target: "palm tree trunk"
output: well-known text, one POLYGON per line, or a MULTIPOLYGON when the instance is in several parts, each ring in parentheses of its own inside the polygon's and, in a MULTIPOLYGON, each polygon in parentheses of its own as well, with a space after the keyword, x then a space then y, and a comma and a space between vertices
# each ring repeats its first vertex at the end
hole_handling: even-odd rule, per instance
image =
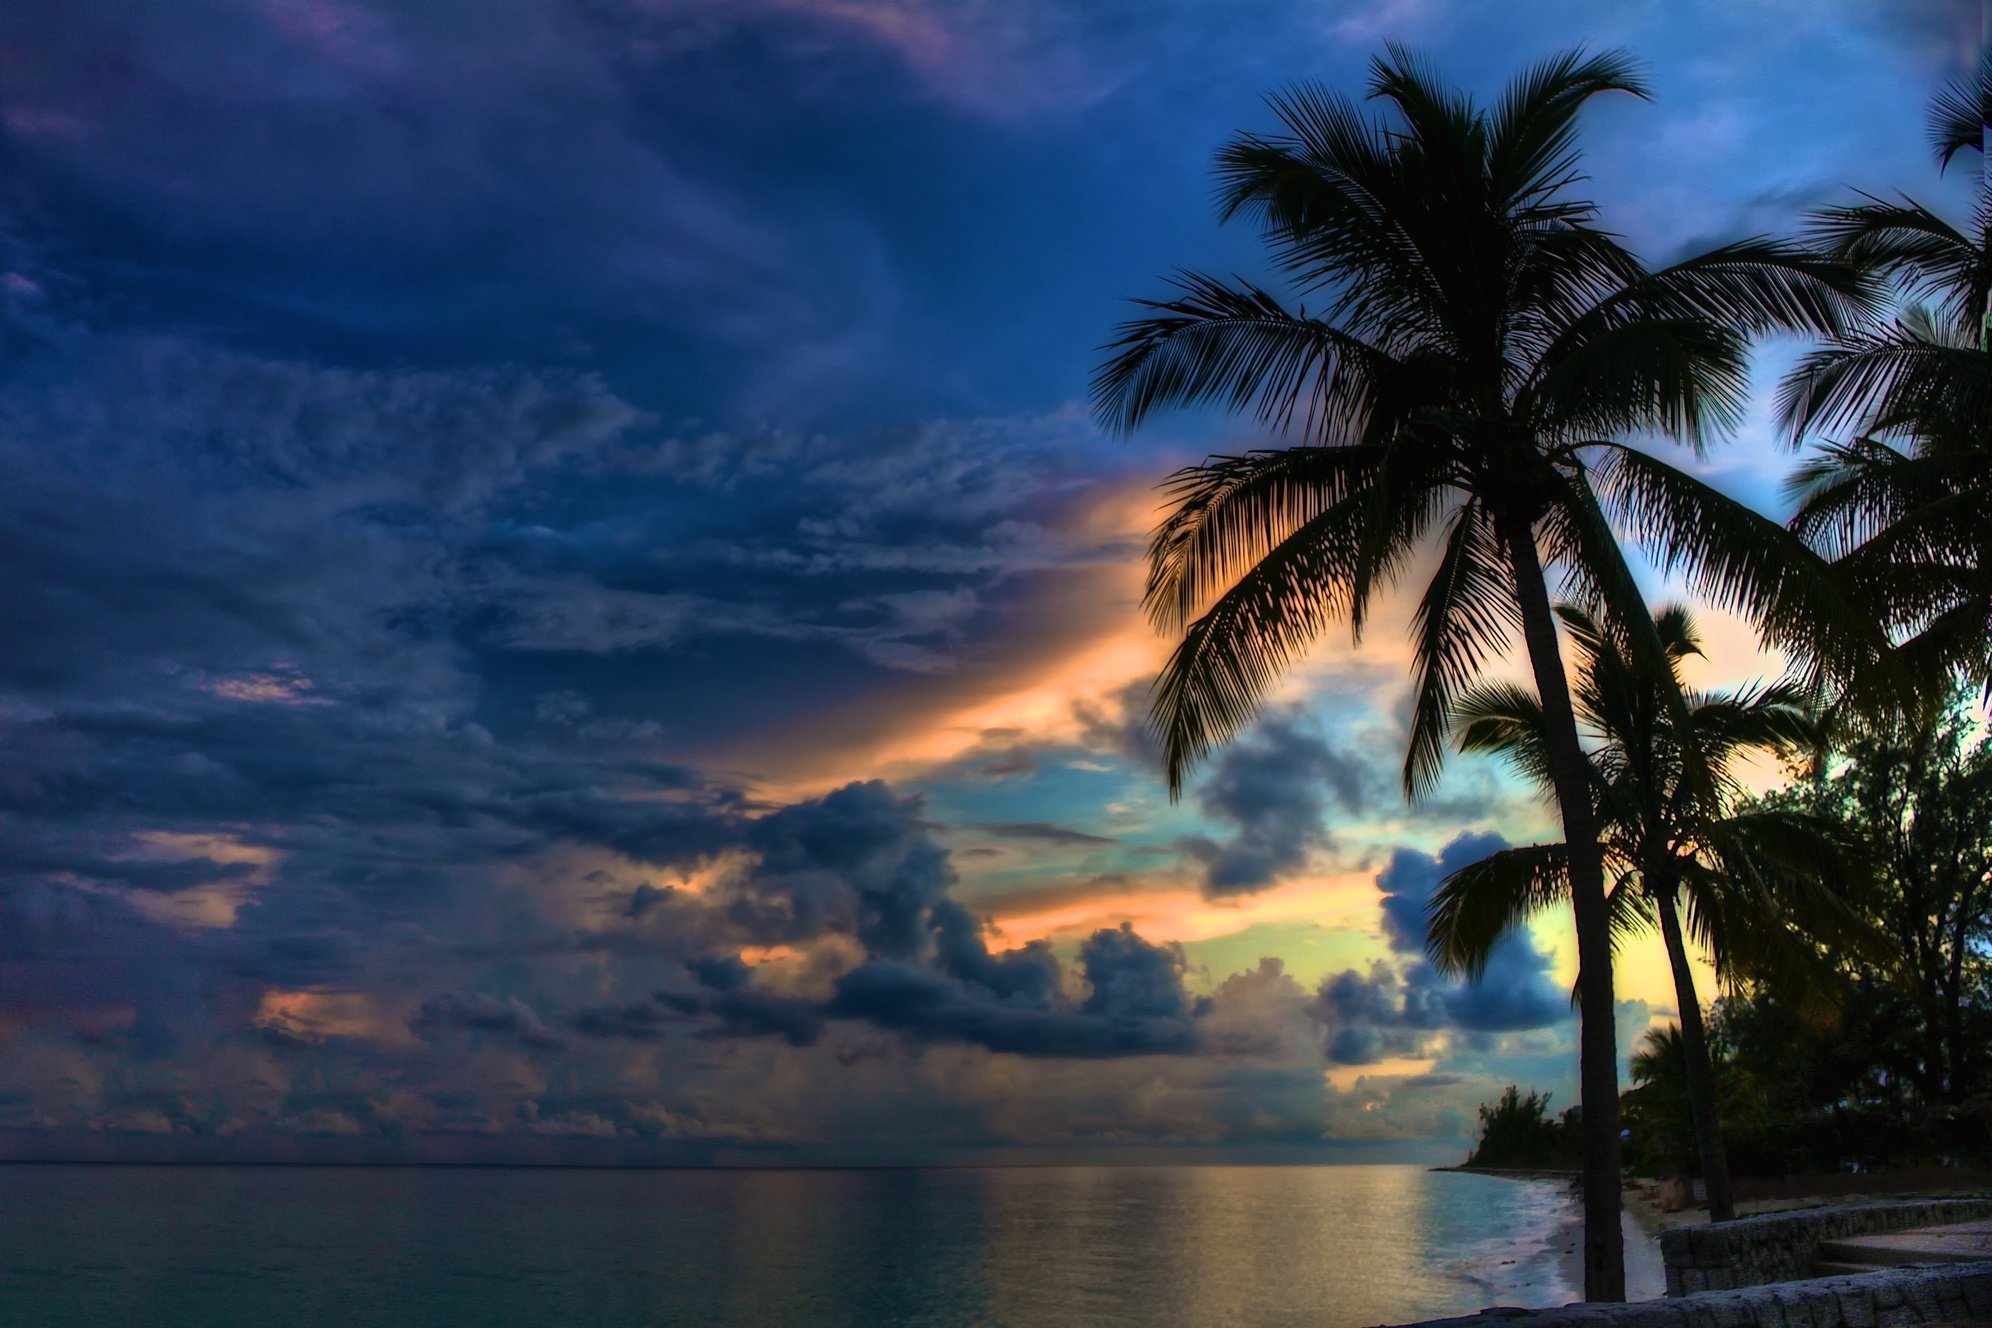
POLYGON ((1712 1222, 1728 1221, 1735 1216, 1733 1194, 1722 1136, 1714 1075, 1698 999, 1677 912, 1676 888, 1670 881, 1658 886, 1656 902, 1662 933, 1673 974, 1679 1012, 1691 1112, 1712 1222))
POLYGON ((1547 752, 1567 849, 1579 963, 1581 1140, 1583 1166, 1584 1294, 1587 1301, 1623 1301, 1625 1296, 1621 1209, 1620 1110, 1610 929, 1588 761, 1580 745, 1557 633, 1531 521, 1510 517, 1499 525, 1515 580, 1524 636, 1544 717, 1547 752))

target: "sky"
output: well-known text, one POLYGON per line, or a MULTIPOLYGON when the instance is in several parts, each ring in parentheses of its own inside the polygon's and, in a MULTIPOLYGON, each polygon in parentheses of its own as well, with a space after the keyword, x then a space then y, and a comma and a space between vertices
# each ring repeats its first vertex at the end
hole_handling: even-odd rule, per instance
MULTIPOLYGON (((1960 0, 1527 0, 176 0, 16 0, 0 9, 0 907, 0 1156, 681 1162, 924 1160, 997 1156, 1451 1158, 1507 1082, 1574 1099, 1573 945, 1556 918, 1502 942, 1482 983, 1462 987, 1423 962, 1421 910, 1442 874, 1497 846, 1554 837, 1542 807, 1497 766, 1458 757, 1423 804, 1403 801, 1407 606, 1393 596, 1359 646, 1333 635, 1171 804, 1142 717, 1166 645, 1138 613, 1142 550, 1169 470, 1269 442, 1247 420, 1176 414, 1119 439, 1092 425, 1085 386, 1114 325, 1181 266, 1268 278, 1254 235, 1216 221, 1209 164, 1230 134, 1272 126, 1265 96, 1303 79, 1354 92, 1385 41, 1408 42, 1476 96, 1555 49, 1624 46, 1642 61, 1654 97, 1594 102, 1582 138, 1605 223, 1656 264, 1717 241, 1795 228, 1809 207, 1897 190, 1961 215, 1966 181, 1938 176, 1923 137, 1925 101, 1978 47, 1978 7, 1960 0)), ((1773 512, 1791 459, 1771 428, 1771 392, 1792 345, 1761 351, 1750 419, 1697 468, 1773 512)), ((1673 1003, 1657 940, 1623 960, 1621 1048, 1673 1003)), ((1774 675, 1745 626, 1710 613, 1700 683, 1774 675)))

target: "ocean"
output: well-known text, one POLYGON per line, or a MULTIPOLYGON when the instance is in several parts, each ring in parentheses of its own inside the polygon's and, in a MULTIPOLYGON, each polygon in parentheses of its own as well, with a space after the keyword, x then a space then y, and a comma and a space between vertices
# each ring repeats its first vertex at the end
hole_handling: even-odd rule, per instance
POLYGON ((1099 1167, 836 1170, 582 1170, 476 1168, 0 1166, 0 1317, 13 1328, 173 1325, 177 1328, 483 1325, 528 1328, 784 1328, 788 1325, 1061 1328, 1355 1327, 1467 1312, 1490 1304, 1551 1305, 1576 1297, 1562 1254, 1574 1238, 1574 1203, 1565 1186, 1393 1166, 1099 1167))

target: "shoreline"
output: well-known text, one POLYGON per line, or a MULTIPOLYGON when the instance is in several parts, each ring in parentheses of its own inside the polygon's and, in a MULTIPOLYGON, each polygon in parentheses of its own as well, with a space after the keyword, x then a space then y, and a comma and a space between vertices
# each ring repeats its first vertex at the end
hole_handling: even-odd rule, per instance
MULTIPOLYGON (((1576 1193, 1581 1171, 1551 1168, 1492 1168, 1461 1165, 1430 1167, 1429 1171, 1477 1175, 1528 1183, 1555 1183, 1564 1187, 1568 1208, 1553 1227, 1546 1246, 1558 1288, 1568 1297, 1562 1304, 1582 1303, 1584 1281, 1582 1261, 1583 1214, 1576 1193)), ((1657 1199, 1628 1190, 1622 1198, 1620 1217, 1621 1237, 1625 1252, 1626 1289, 1628 1301, 1656 1300, 1665 1296, 1665 1270, 1658 1237, 1659 1225, 1649 1219, 1658 1214, 1657 1199)))
POLYGON ((1453 1165, 1428 1167, 1427 1171, 1438 1172, 1483 1175, 1499 1178, 1522 1180, 1577 1182, 1581 1177, 1581 1171, 1574 1169, 1542 1168, 1492 1168, 1459 1164, 1453 1165))
MULTIPOLYGON (((1992 1195, 1992 1173, 1946 1168, 1921 1168, 1890 1172, 1792 1177, 1779 1180, 1748 1179, 1738 1184, 1738 1218, 1883 1199, 1951 1195, 1992 1195)), ((1620 1220, 1625 1256, 1627 1300, 1636 1302, 1665 1296, 1665 1267, 1660 1245, 1662 1231, 1708 1222, 1706 1205, 1690 1205, 1669 1213, 1660 1206, 1658 1180, 1630 1179, 1622 1187, 1620 1220)), ((1459 1165, 1430 1167, 1429 1171, 1479 1175, 1521 1182, 1558 1183, 1568 1187, 1570 1209, 1551 1230, 1547 1251, 1555 1263, 1555 1277, 1574 1303, 1582 1299, 1582 1213, 1576 1198, 1578 1171, 1548 1168, 1494 1168, 1459 1165)))

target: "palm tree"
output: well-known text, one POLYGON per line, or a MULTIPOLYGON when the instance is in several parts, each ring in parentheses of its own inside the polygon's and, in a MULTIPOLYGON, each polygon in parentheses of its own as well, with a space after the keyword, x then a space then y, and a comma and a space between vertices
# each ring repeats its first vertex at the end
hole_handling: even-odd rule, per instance
MULTIPOLYGON (((1628 1065, 1634 1087, 1624 1096, 1625 1121, 1641 1137, 1642 1151, 1678 1172, 1688 1170, 1697 1154, 1697 1129, 1693 1117, 1686 1048, 1680 1025, 1670 1024, 1646 1030, 1628 1065)), ((1761 1119, 1763 1113, 1754 1081, 1741 1072, 1733 1059, 1711 1046, 1709 1055, 1722 1104, 1733 1120, 1739 1109, 1761 1119)))
POLYGON ((1173 795, 1192 764, 1250 720, 1273 682, 1328 624, 1346 618, 1358 640, 1373 601, 1435 537, 1439 560, 1414 615, 1415 706, 1404 774, 1410 795, 1431 787, 1446 750, 1450 709, 1485 657, 1522 637, 1545 709, 1551 772, 1569 851, 1579 949, 1587 1298, 1623 1298, 1610 938, 1588 771, 1570 706, 1549 590, 1552 568, 1584 598, 1626 605, 1639 599, 1611 529, 1615 516, 1718 599, 1756 609, 1773 637, 1816 638, 1851 608, 1816 571, 1821 560, 1786 530, 1616 437, 1646 430, 1699 446, 1742 410, 1748 336, 1773 327, 1840 331, 1862 290, 1841 267, 1795 245, 1751 239, 1653 271, 1594 223, 1595 206, 1577 198, 1576 115, 1595 94, 1645 93, 1626 55, 1566 52, 1526 69, 1488 110, 1449 88, 1397 46, 1372 63, 1369 90, 1385 116, 1315 84, 1270 99, 1284 133, 1237 136, 1218 156, 1222 215, 1255 218, 1277 266, 1322 307, 1312 314, 1253 284, 1190 273, 1121 330, 1092 386, 1101 422, 1125 433, 1164 407, 1216 405, 1250 413, 1297 445, 1209 459, 1172 477, 1172 507, 1151 544, 1146 605, 1157 626, 1182 638, 1157 682, 1153 711, 1173 795))
MULTIPOLYGON (((1690 934, 1713 959, 1718 975, 1779 979, 1789 989, 1817 963, 1814 935, 1852 936, 1858 928, 1830 884, 1841 880, 1847 854, 1826 821, 1786 811, 1735 810, 1741 793, 1731 763, 1744 750, 1760 749, 1790 758, 1817 747, 1821 739, 1807 692, 1789 682, 1707 694, 1682 685, 1680 661, 1701 652, 1697 632, 1685 608, 1667 608, 1651 620, 1666 653, 1664 674, 1648 669, 1594 617, 1573 606, 1560 607, 1576 653, 1576 712, 1591 741, 1595 802, 1610 890, 1611 923, 1620 942, 1657 920, 1675 983, 1688 1092, 1712 1221, 1734 1217, 1734 1204, 1720 1131, 1715 1082, 1686 942, 1690 934)), ((1432 958, 1441 971, 1477 977, 1502 934, 1569 893, 1567 848, 1554 843, 1501 850, 1448 876, 1434 896, 1427 934, 1432 958)), ((1543 709, 1530 691, 1510 683, 1472 688, 1455 708, 1459 749, 1500 755, 1538 786, 1547 784, 1548 737, 1543 709)))
MULTIPOLYGON (((1799 505, 1790 527, 1837 563, 1866 594, 1933 696, 1940 697, 1951 674, 1961 674, 1992 696, 1992 481, 1992 179, 1981 172, 1976 209, 1968 227, 1954 225, 1911 199, 1891 203, 1870 196, 1860 205, 1826 209, 1814 216, 1813 237, 1827 253, 1898 283, 1901 299, 1893 318, 1858 322, 1801 362, 1784 384, 1783 415, 1794 443, 1812 430, 1854 429, 1852 441, 1825 444, 1794 476, 1790 488, 1799 505)), ((1952 85, 1932 103, 1930 130, 1940 169, 1966 151, 1983 158, 1986 116, 1992 115, 1992 59, 1985 61, 1975 86, 1952 85)))

